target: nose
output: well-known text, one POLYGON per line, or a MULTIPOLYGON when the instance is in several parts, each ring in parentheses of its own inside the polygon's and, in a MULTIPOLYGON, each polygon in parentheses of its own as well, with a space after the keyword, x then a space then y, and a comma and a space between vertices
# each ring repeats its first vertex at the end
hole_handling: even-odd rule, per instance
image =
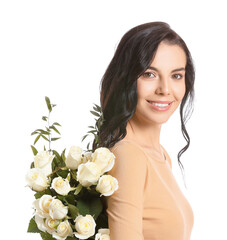
POLYGON ((167 78, 164 79, 163 77, 162 80, 161 78, 157 87, 156 92, 157 94, 168 95, 170 94, 170 84, 167 78))

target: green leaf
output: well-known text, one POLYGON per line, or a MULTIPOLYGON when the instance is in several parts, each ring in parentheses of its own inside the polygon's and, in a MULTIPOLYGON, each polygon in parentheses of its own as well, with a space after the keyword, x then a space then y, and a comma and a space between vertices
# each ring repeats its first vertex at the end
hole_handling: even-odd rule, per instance
POLYGON ((97 127, 99 131, 100 129, 100 128, 104 121, 100 118, 97 122, 97 127))
POLYGON ((51 141, 55 141, 61 138, 61 137, 57 138, 51 138, 51 141))
POLYGON ((97 112, 93 111, 90 111, 92 114, 98 117, 100 117, 100 116, 97 112))
POLYGON ((58 195, 57 198, 63 202, 66 202, 65 196, 58 195))
POLYGON ((100 129, 101 123, 98 119, 97 124, 97 128, 100 129))
POLYGON ((47 121, 48 117, 44 116, 42 116, 42 120, 47 121))
POLYGON ((75 219, 79 214, 79 210, 75 205, 69 204, 68 205, 70 214, 73 219, 75 219))
POLYGON ((89 204, 83 200, 81 199, 79 199, 77 203, 77 206, 79 210, 80 214, 85 216, 86 214, 90 214, 89 204))
POLYGON ((53 152, 53 153, 57 159, 58 160, 58 164, 61 166, 65 166, 65 162, 64 161, 60 155, 56 150, 52 150, 53 152))
POLYGON ((85 135, 84 135, 81 141, 82 141, 89 135, 87 134, 85 135))
POLYGON ((34 155, 36 155, 38 152, 36 148, 34 146, 30 145, 32 149, 34 155))
POLYGON ((104 115, 102 111, 101 117, 102 121, 105 121, 104 115))
POLYGON ((92 200, 90 204, 90 209, 91 215, 94 215, 94 219, 96 219, 102 211, 103 207, 101 200, 101 198, 96 198, 92 199, 92 200))
POLYGON ((48 132, 52 131, 47 127, 45 126, 47 130, 47 132, 48 132))
POLYGON ((54 170, 58 167, 65 167, 66 165, 64 160, 59 154, 56 150, 52 150, 54 155, 55 155, 55 156, 52 163, 52 169, 54 170))
POLYGON ((41 135, 38 135, 35 140, 33 144, 35 145, 38 140, 39 140, 40 136, 41 135))
POLYGON ((76 201, 75 198, 76 197, 70 194, 69 194, 65 196, 65 202, 66 200, 67 204, 70 204, 75 205, 76 201))
POLYGON ((30 219, 29 225, 27 231, 27 232, 36 233, 41 233, 41 230, 39 230, 36 223, 34 219, 34 217, 30 219))
POLYGON ((69 172, 66 178, 70 183, 71 176, 69 172))
POLYGON ((59 154, 56 150, 52 150, 54 155, 59 159, 57 160, 61 160, 61 156, 59 154))
POLYGON ((99 141, 99 139, 97 135, 95 133, 95 138, 97 144, 99 141))
POLYGON ((56 125, 61 126, 59 123, 55 122, 51 125, 56 125))
POLYGON ((48 188, 44 190, 36 193, 34 195, 36 199, 37 199, 41 198, 44 194, 51 195, 51 190, 48 188))
POLYGON ((32 162, 30 166, 30 168, 34 168, 35 166, 34 167, 34 162, 32 162))
POLYGON ((76 191, 74 193, 75 195, 80 194, 78 193, 82 190, 83 186, 80 184, 78 184, 76 188, 76 191))
POLYGON ((49 138, 48 140, 45 136, 41 134, 42 137, 49 142, 49 138))
POLYGON ((101 113, 101 107, 96 104, 94 104, 100 113, 101 113))
POLYGON ((97 229, 102 228, 108 228, 108 217, 106 213, 101 213, 96 221, 96 223, 97 229))
MULTIPOLYGON (((75 237, 71 237, 69 236, 65 239, 68 240, 76 240, 75 237)), ((89 239, 88 238, 88 240, 89 240, 89 239)))
POLYGON ((31 133, 31 135, 38 134, 40 133, 35 131, 31 133))
POLYGON ((96 219, 102 211, 103 207, 102 203, 100 198, 94 198, 94 197, 88 200, 85 200, 79 199, 77 203, 77 206, 81 215, 91 214, 89 215, 91 215, 96 219))
POLYGON ((56 132, 61 135, 60 133, 55 126, 54 127, 53 125, 49 127, 54 130, 56 132))
POLYGON ((65 148, 62 153, 61 156, 61 157, 63 160, 64 162, 66 159, 65 152, 66 148, 65 148))
POLYGON ((52 235, 46 232, 41 232, 40 234, 43 240, 56 240, 56 239, 52 237, 52 235))
POLYGON ((88 128, 94 128, 94 126, 88 126, 88 128))
POLYGON ((40 131, 42 134, 49 135, 50 135, 50 132, 49 131, 42 130, 40 131))
POLYGON ((87 145, 87 149, 89 149, 90 143, 90 141, 87 145))
POLYGON ((98 131, 96 130, 92 130, 88 131, 88 133, 94 133, 98 131))
POLYGON ((57 175, 63 178, 66 178, 68 174, 68 170, 59 170, 57 173, 57 175))
POLYGON ((37 129, 34 131, 43 131, 43 129, 37 129))
POLYGON ((62 163, 63 162, 60 155, 59 155, 57 151, 53 150, 52 149, 54 156, 55 154, 55 156, 52 162, 52 167, 53 171, 57 169, 56 168, 63 166, 62 163))
POLYGON ((50 104, 50 100, 46 95, 45 99, 49 112, 53 111, 52 110, 51 103, 50 104))
POLYGON ((34 131, 38 131, 43 134, 50 135, 50 133, 49 132, 42 129, 37 129, 34 131))
POLYGON ((71 174, 73 179, 77 181, 77 171, 75 170, 71 170, 71 174))
POLYGON ((97 107, 92 106, 94 107, 93 108, 97 113, 98 111, 97 107))

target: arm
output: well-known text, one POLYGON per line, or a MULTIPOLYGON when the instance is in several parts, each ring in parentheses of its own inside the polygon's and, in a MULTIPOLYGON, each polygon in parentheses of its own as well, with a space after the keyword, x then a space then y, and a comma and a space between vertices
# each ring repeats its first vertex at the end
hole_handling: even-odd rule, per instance
POLYGON ((133 240, 144 240, 142 230, 143 204, 144 191, 146 179, 147 169, 147 161, 146 157, 142 151, 134 145, 128 143, 122 142, 111 150, 116 157, 114 167, 107 173, 118 179, 119 186, 118 190, 114 192, 111 196, 107 197, 107 208, 108 220, 110 232, 110 236, 111 240, 124 240, 128 239, 133 240))

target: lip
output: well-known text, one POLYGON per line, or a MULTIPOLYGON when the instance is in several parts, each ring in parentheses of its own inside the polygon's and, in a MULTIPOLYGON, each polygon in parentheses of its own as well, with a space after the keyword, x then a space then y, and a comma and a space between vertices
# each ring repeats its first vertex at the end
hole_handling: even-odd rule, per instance
POLYGON ((147 100, 147 102, 152 108, 153 109, 157 111, 160 111, 161 112, 169 110, 170 106, 171 108, 172 102, 168 101, 152 101, 148 102, 150 100, 147 100), (170 104, 168 106, 164 107, 160 107, 156 106, 149 102, 161 103, 170 104))

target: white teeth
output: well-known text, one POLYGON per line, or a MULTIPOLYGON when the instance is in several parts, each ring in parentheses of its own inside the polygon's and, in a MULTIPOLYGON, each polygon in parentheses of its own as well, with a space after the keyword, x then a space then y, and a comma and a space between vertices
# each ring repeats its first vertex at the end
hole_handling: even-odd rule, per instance
POLYGON ((165 107, 169 105, 170 104, 164 104, 151 102, 150 101, 148 102, 156 106, 161 107, 165 107))

